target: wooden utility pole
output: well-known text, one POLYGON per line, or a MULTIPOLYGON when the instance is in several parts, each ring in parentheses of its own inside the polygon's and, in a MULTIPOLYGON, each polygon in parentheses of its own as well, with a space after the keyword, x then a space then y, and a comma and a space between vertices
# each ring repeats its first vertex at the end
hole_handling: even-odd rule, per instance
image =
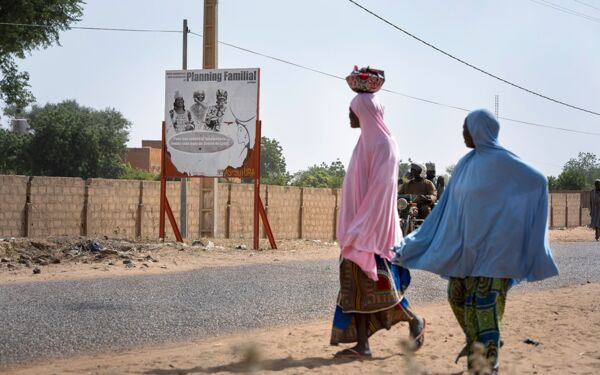
MULTIPOLYGON (((187 238, 187 217, 188 219, 187 210, 187 178, 181 178, 180 181, 180 231, 183 238, 187 238)), ((189 30, 187 24, 187 19, 183 19, 183 43, 182 66, 182 70, 187 70, 187 39, 189 30)))
POLYGON ((218 7, 217 0, 204 0, 204 14, 203 37, 203 69, 216 69, 218 65, 218 7))
MULTIPOLYGON (((218 0, 204 0, 203 46, 203 69, 217 69, 218 65, 218 0)), ((200 226, 200 232, 201 236, 208 236, 217 237, 218 191, 218 179, 205 177, 201 179, 201 188, 200 205, 201 209, 200 226), (212 200, 210 195, 212 192, 212 200)))

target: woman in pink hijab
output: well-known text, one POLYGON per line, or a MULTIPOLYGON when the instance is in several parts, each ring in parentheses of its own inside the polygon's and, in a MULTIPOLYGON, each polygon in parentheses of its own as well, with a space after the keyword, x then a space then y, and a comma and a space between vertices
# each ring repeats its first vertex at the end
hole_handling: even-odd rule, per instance
POLYGON ((412 312, 403 293, 410 281, 410 275, 407 270, 389 263, 393 256, 392 248, 402 240, 397 211, 397 184, 399 159, 396 142, 383 120, 383 107, 372 93, 358 93, 352 101, 350 108, 350 127, 361 129, 361 135, 356 145, 343 183, 341 208, 337 229, 337 237, 341 248, 340 267, 340 289, 332 328, 331 345, 357 342, 355 346, 336 353, 336 357, 372 357, 367 337, 383 328, 389 329, 399 321, 408 321, 414 349, 421 348, 424 338, 425 320, 412 312))

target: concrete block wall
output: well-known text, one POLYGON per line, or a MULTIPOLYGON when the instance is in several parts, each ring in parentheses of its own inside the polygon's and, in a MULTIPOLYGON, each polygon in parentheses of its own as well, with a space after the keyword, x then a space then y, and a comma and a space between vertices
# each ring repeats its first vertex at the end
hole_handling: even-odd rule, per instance
POLYGON ((581 203, 580 199, 581 195, 580 193, 566 193, 567 205, 567 227, 574 227, 579 226, 582 218, 581 215, 581 203))
POLYGON ((138 222, 141 182, 133 180, 91 179, 88 182, 87 210, 86 219, 88 236, 101 236, 105 235, 116 238, 127 238, 132 239, 139 236, 137 223, 138 222))
POLYGON ((29 177, 25 176, 10 176, 0 175, 0 236, 5 237, 19 237, 25 235, 25 209, 27 194, 27 188, 29 177))
MULTIPOLYGON (((225 219, 229 221, 229 238, 249 239, 253 238, 254 208, 254 186, 251 184, 231 184, 231 193, 229 205, 229 217, 225 219)), ((261 185, 260 195, 264 205, 266 201, 266 186, 261 185)), ((262 221, 259 227, 259 233, 260 237, 264 237, 264 231, 262 221)))
POLYGON ((551 209, 551 217, 550 226, 554 228, 562 228, 566 227, 566 200, 563 194, 557 193, 550 193, 551 209))
POLYGON ((232 184, 228 183, 220 183, 218 189, 218 221, 217 225, 218 229, 218 238, 228 238, 230 235, 230 230, 228 220, 230 207, 228 207, 230 198, 232 184))
POLYGON ((85 181, 80 178, 60 177, 32 177, 30 184, 30 204, 28 208, 28 220, 27 236, 32 237, 43 237, 53 235, 60 235, 79 236, 85 233, 84 225, 85 219, 85 181))
MULTIPOLYGON (((160 182, 92 179, 86 182, 79 178, 8 176, 0 176, 0 237, 17 236, 41 237, 52 235, 77 235, 154 239, 158 238, 160 182)), ((272 186, 262 185, 261 196, 276 240, 300 238, 329 240, 334 239, 341 203, 341 190, 272 186)), ((253 234, 253 184, 219 184, 217 235, 222 238, 252 239, 253 234)), ((554 228, 572 227, 590 224, 589 209, 585 196, 586 192, 552 192, 549 199, 549 213, 550 225, 554 228)), ((200 200, 204 199, 210 207, 212 203, 212 193, 203 193, 201 179, 188 179, 188 240, 200 237, 201 218, 208 213, 200 211, 200 200)), ((169 181, 167 185, 167 195, 176 220, 179 225, 180 197, 180 181, 169 181)), ((167 238, 171 240, 175 238, 167 218, 166 223, 167 238)), ((265 233, 261 222, 259 235, 265 239, 265 233)))
POLYGON ((303 188, 303 204, 302 227, 302 238, 329 240, 335 238, 335 229, 337 213, 336 207, 337 201, 336 189, 328 189, 303 188))
MULTIPOLYGON (((147 239, 154 239, 158 238, 159 234, 160 206, 160 181, 142 181, 141 218, 141 230, 140 237, 147 239)), ((180 181, 167 181, 167 197, 174 215, 175 219, 179 226, 180 216, 180 181)), ((165 214, 165 234, 167 239, 174 240, 175 236, 168 218, 165 214)), ((188 201, 193 197, 188 194, 188 201)), ((190 239, 195 237, 188 236, 190 239)))
POLYGON ((301 238, 301 229, 302 189, 298 187, 276 186, 268 186, 267 192, 268 202, 267 215, 273 232, 276 239, 292 239, 301 238))
MULTIPOLYGON (((187 184, 187 201, 186 203, 188 220, 187 221, 187 238, 200 238, 200 219, 202 214, 200 211, 200 204, 202 183, 200 179, 188 179, 187 184)), ((177 222, 180 223, 180 218, 176 217, 177 222)), ((211 197, 210 207, 212 207, 212 194, 211 197)))

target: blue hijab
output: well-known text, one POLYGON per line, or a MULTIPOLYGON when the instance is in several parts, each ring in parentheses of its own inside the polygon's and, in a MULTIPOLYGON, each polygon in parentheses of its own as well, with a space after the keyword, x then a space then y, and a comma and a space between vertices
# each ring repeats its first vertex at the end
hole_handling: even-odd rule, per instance
POLYGON ((484 109, 470 112, 466 119, 467 127, 475 144, 475 149, 466 154, 458 163, 442 197, 420 228, 406 237, 398 248, 394 262, 407 268, 421 269, 447 277, 462 277, 473 276, 535 281, 558 275, 558 269, 553 259, 547 236, 548 204, 547 177, 498 144, 499 124, 493 115, 484 109))

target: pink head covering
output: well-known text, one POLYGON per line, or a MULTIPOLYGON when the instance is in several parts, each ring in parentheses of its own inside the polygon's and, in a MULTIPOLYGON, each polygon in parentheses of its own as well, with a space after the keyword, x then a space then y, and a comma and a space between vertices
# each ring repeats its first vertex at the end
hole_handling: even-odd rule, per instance
POLYGON ((383 107, 373 94, 362 93, 355 96, 351 103, 351 108, 360 120, 361 135, 354 150, 342 188, 342 200, 337 230, 337 236, 343 257, 354 262, 373 280, 378 280, 375 258, 375 253, 386 259, 392 259, 392 247, 402 239, 397 212, 397 184, 399 160, 396 143, 383 119, 383 107))

